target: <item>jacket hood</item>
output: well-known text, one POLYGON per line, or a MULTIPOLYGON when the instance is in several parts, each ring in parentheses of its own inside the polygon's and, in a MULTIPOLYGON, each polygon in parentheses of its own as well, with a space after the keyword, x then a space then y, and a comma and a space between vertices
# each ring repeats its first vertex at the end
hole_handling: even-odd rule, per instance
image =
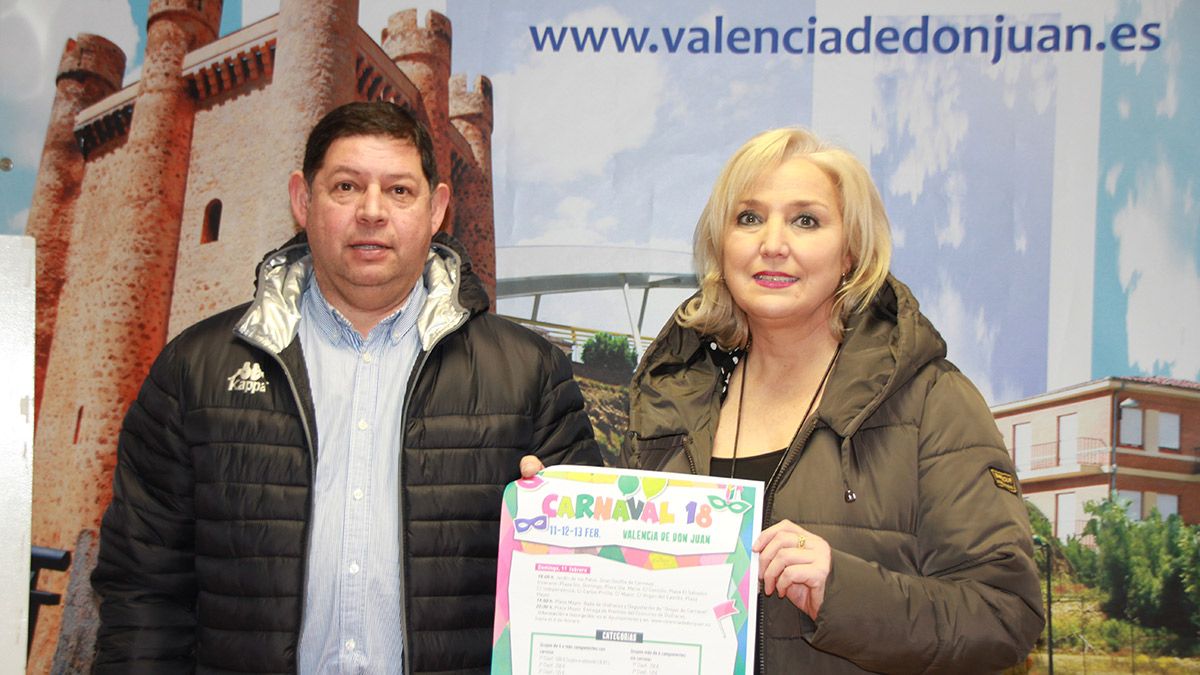
MULTIPOLYGON (((257 267, 255 297, 234 330, 242 336, 270 352, 278 354, 295 338, 300 318, 300 302, 313 266, 305 231, 300 233, 264 257, 257 267)), ((472 316, 487 311, 490 302, 483 284, 473 272, 468 256, 460 243, 448 234, 440 232, 433 237, 424 272, 424 281, 428 294, 417 323, 423 349, 428 350, 441 339, 472 316)))
POLYGON ((939 333, 919 310, 919 304, 907 286, 889 274, 883 287, 867 309, 850 317, 839 357, 818 410, 818 416, 842 437, 852 436, 863 422, 891 395, 906 384, 927 363, 946 357, 946 345, 939 333))
MULTIPOLYGON (((842 347, 816 415, 843 438, 850 437, 882 402, 911 379, 924 365, 945 356, 945 342, 919 310, 919 303, 906 286, 890 274, 872 304, 865 310, 850 317, 842 347)), ((693 330, 680 327, 670 319, 635 372, 630 393, 630 430, 646 439, 690 429, 714 428, 719 411, 720 361, 731 357, 717 348, 714 342, 693 330), (696 404, 709 399, 710 405, 696 404)))

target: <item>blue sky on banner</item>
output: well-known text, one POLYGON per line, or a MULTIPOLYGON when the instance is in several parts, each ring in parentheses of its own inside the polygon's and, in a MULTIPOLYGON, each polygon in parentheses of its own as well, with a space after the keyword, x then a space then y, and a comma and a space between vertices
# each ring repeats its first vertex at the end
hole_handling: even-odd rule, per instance
MULTIPOLYGON (((1170 40, 1161 55, 1150 59, 1136 53, 1105 55, 1100 137, 1097 228, 1095 342, 1092 367, 1095 372, 1138 372, 1200 381, 1200 206, 1196 203, 1200 163, 1200 72, 1186 65, 1200 63, 1200 47, 1194 39, 1170 40)), ((1178 35, 1200 36, 1200 4, 1168 2, 1164 19, 1178 35)), ((1147 9, 1134 2, 1123 2, 1120 9, 1122 19, 1134 21, 1147 9)))
MULTIPOLYGON (((496 184, 498 244, 591 243, 688 251, 693 225, 721 164, 740 143, 758 131, 776 126, 813 124, 814 112, 833 105, 815 90, 813 57, 787 54, 589 53, 537 51, 526 34, 529 26, 628 27, 714 27, 719 15, 727 26, 804 26, 808 16, 830 16, 802 3, 700 8, 690 3, 655 3, 564 7, 557 3, 511 3, 477 24, 456 20, 456 68, 489 73, 497 87, 496 184), (505 211, 516 204, 524 218, 505 211)), ((997 66, 985 59, 877 55, 846 57, 865 85, 830 94, 869 112, 867 127, 830 135, 852 147, 871 166, 892 216, 897 243, 894 270, 916 293, 949 342, 952 356, 993 402, 1006 401, 1046 389, 1050 198, 1053 183, 1054 69, 1049 60, 1008 59, 997 66)), ((583 303, 578 298, 543 299, 540 314, 565 323, 594 326, 597 306, 607 306, 606 315, 622 319, 620 294, 596 294, 583 303)), ((490 2, 464 0, 449 3, 452 18, 476 15, 490 2)), ((918 11, 874 18, 876 25, 907 26, 921 17, 918 11)), ((979 24, 992 15, 945 17, 979 24)), ((659 323, 671 309, 661 305, 659 323)))
MULTIPOLYGON (((1180 2, 1057 2, 1061 15, 1033 2, 880 2, 872 28, 913 26, 924 13, 943 23, 994 26, 1000 13, 1008 24, 1088 20, 1094 24, 1162 22, 1162 50, 1050 56, 1008 53, 996 63, 981 55, 888 54, 743 54, 690 52, 691 29, 744 26, 804 27, 861 26, 870 8, 832 3, 583 2, 453 0, 419 4, 445 12, 454 24, 454 71, 491 76, 496 94, 494 157, 497 244, 502 247, 544 245, 646 248, 671 252, 689 251, 692 227, 722 163, 743 140, 765 128, 802 123, 848 146, 870 165, 892 217, 897 246, 893 269, 914 291, 949 343, 952 357, 995 403, 1094 377, 1138 373, 1200 378, 1196 307, 1200 306, 1200 249, 1193 196, 1198 166, 1195 50, 1184 36, 1200 35, 1199 9, 1180 2), (660 46, 657 52, 536 50, 529 27, 650 28, 660 46), (1089 139, 1101 138, 1098 163, 1070 133, 1089 139), (1087 203, 1071 224, 1068 194, 1087 203), (664 42, 684 28, 685 39, 672 54, 664 42)), ((126 82, 138 78, 147 3, 121 0, 16 0, 0 8, 0 106, 0 155, 12 156, 17 167, 0 177, 0 234, 23 231, 59 54, 66 37, 85 30, 107 36, 131 55, 126 82)), ((614 292, 543 298, 539 316, 559 323, 629 331, 622 295, 614 292)), ((225 1, 223 33, 278 11, 274 0, 225 1)), ((360 0, 360 24, 376 38, 391 13, 416 2, 360 0)), ((653 334, 680 298, 680 293, 655 292, 643 331, 653 334)), ((500 311, 528 315, 530 300, 502 301, 500 311)))

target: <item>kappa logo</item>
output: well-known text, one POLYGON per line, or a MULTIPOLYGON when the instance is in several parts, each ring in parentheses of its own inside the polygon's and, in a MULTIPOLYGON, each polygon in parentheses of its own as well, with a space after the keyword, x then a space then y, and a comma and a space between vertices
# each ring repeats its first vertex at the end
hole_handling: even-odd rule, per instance
POLYGON ((227 378, 229 383, 228 391, 244 392, 250 394, 262 393, 266 391, 268 382, 263 379, 265 374, 258 363, 246 362, 232 375, 227 378))

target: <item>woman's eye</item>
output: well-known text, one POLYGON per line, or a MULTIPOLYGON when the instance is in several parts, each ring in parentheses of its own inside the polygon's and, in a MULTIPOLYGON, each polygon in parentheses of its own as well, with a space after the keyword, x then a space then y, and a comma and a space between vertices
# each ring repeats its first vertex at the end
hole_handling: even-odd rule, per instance
POLYGON ((802 214, 796 218, 793 222, 796 225, 803 228, 814 228, 819 226, 819 222, 813 217, 807 214, 802 214))
POLYGON ((761 219, 756 213, 749 211, 746 211, 739 213, 736 219, 737 224, 742 225, 755 225, 761 223, 761 219))

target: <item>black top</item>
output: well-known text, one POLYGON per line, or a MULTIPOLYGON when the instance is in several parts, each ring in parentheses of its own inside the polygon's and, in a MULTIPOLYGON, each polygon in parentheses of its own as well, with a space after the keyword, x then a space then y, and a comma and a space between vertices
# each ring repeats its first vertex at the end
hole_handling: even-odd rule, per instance
MULTIPOLYGON (((781 461, 786 448, 756 456, 737 458, 735 478, 757 480, 767 483, 781 461)), ((710 475, 717 477, 729 477, 734 467, 733 458, 725 458, 711 457, 710 475)))

